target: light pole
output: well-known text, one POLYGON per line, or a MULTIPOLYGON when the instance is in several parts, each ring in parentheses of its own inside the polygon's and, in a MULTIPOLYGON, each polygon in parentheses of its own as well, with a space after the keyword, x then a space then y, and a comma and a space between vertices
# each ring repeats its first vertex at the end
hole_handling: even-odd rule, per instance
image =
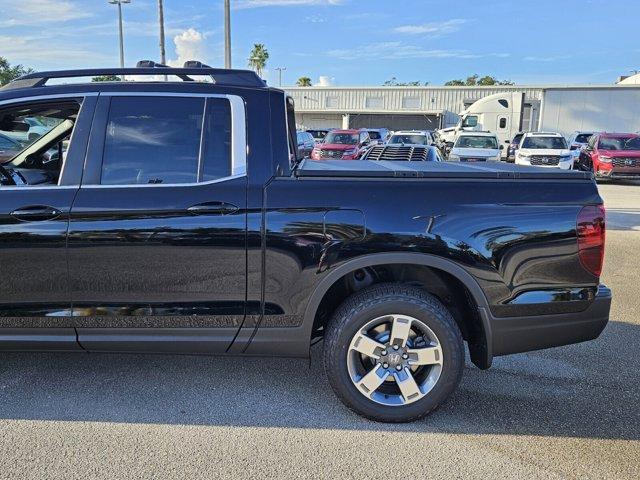
POLYGON ((109 4, 113 4, 118 6, 119 30, 119 36, 120 58, 120 68, 124 68, 124 50, 123 27, 122 4, 127 4, 131 3, 131 0, 108 0, 109 4))
POLYGON ((282 72, 285 71, 286 71, 286 67, 279 67, 275 68, 279 73, 279 85, 281 88, 282 84, 282 72))
POLYGON ((231 45, 230 22, 230 0, 224 0, 224 34, 225 42, 224 47, 225 69, 231 69, 231 45))
POLYGON ((166 65, 165 37, 164 18, 163 4, 163 0, 158 0, 158 9, 159 31, 159 36, 160 58, 160 62, 162 65, 166 65))

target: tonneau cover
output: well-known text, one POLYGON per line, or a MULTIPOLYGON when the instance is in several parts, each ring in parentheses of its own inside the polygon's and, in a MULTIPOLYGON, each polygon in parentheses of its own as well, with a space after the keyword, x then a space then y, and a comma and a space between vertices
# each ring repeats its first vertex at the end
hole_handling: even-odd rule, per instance
POLYGON ((305 159, 295 171, 297 177, 384 177, 407 178, 480 178, 503 179, 550 179, 573 180, 589 180, 593 178, 591 172, 571 171, 530 166, 523 166, 500 162, 463 163, 459 162, 404 162, 353 160, 313 160, 305 159))

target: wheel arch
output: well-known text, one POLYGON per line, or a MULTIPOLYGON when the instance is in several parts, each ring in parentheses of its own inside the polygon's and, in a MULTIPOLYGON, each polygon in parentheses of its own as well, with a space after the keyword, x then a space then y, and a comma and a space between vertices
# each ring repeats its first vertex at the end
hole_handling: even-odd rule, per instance
POLYGON ((489 368, 492 360, 492 336, 488 313, 488 302, 480 286, 472 275, 459 265, 452 261, 435 255, 409 252, 395 252, 393 253, 369 254, 349 260, 332 270, 315 288, 309 299, 304 315, 304 337, 310 343, 313 335, 315 318, 322 301, 333 286, 347 275, 363 268, 387 265, 414 265, 432 268, 449 274, 466 287, 476 305, 484 336, 484 344, 474 350, 470 348, 471 357, 474 364, 481 368, 489 368))

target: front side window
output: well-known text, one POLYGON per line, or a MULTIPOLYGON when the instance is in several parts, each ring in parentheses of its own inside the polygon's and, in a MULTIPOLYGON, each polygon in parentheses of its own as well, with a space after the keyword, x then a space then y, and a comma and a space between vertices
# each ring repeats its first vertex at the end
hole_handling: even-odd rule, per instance
POLYGON ((1 185, 32 186, 58 185, 82 102, 74 99, 52 101, 8 106, 0 109, 0 181, 1 185))
POLYGON ((465 135, 459 137, 454 146, 458 148, 470 148, 493 149, 498 149, 497 139, 493 137, 483 136, 469 136, 465 135))
POLYGON ((229 101, 218 98, 163 97, 150 96, 146 97, 112 97, 105 138, 101 179, 102 185, 169 184, 180 184, 214 180, 231 175, 231 117, 229 101))
POLYGON ((565 139, 562 137, 558 137, 530 136, 524 138, 522 148, 527 149, 566 149, 567 147, 565 139))
POLYGON ((587 143, 592 135, 593 134, 588 133, 586 134, 578 134, 575 138, 573 142, 578 143, 587 143))
POLYGON ((478 123, 478 117, 474 115, 472 116, 468 116, 464 118, 462 125, 464 127, 476 127, 478 123))

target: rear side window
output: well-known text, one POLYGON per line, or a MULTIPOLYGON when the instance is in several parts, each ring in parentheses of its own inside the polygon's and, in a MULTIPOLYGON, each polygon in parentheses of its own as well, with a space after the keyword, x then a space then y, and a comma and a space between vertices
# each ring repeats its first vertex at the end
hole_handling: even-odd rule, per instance
POLYGON ((101 179, 102 185, 169 184, 180 184, 214 180, 231 175, 231 118, 229 102, 225 99, 215 98, 165 97, 152 96, 144 97, 116 97, 111 98, 104 148, 101 179))

